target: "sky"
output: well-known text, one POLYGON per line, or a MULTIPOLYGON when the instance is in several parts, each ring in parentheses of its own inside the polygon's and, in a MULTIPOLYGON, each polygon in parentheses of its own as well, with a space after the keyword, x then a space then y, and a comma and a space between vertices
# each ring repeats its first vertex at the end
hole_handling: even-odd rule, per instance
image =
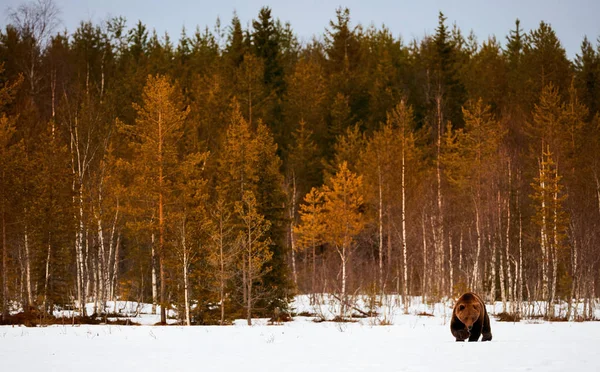
MULTIPOLYGON (((510 30, 514 29, 515 20, 519 18, 524 31, 537 28, 542 20, 551 24, 571 59, 579 52, 581 43, 585 34, 596 46, 600 31, 600 0, 501 0, 493 2, 482 0, 325 0, 281 1, 267 0, 54 0, 60 10, 61 28, 73 32, 82 20, 90 20, 97 23, 115 16, 124 16, 131 28, 139 19, 150 29, 155 29, 160 36, 167 31, 172 39, 177 40, 184 25, 190 36, 197 26, 212 28, 218 16, 223 26, 229 25, 235 9, 244 27, 249 25, 252 19, 256 18, 262 5, 271 7, 273 16, 284 22, 290 22, 292 28, 301 41, 310 41, 313 35, 321 36, 335 15, 335 9, 341 6, 350 8, 351 24, 374 25, 380 27, 384 23, 396 37, 401 36, 405 43, 434 33, 438 20, 438 12, 442 11, 447 18, 447 25, 457 24, 466 37, 472 29, 480 43, 493 34, 503 45, 510 30)), ((0 25, 5 28, 9 8, 17 8, 25 0, 0 0, 0 25)))

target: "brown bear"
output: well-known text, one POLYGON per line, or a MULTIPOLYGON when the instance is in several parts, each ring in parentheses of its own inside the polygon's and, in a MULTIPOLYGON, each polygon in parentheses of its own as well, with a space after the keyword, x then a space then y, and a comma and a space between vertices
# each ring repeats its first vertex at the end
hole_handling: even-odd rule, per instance
POLYGON ((453 313, 450 326, 451 331, 457 342, 466 340, 473 341, 478 341, 483 333, 482 341, 492 341, 492 336, 489 317, 485 305, 479 296, 474 293, 469 292, 462 295, 457 301, 454 307, 453 313))

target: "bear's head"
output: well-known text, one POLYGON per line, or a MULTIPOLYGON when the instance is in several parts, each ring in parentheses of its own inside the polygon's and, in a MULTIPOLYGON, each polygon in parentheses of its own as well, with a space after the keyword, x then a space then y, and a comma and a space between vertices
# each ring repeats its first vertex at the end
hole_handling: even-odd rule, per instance
POLYGON ((474 300, 461 301, 457 304, 455 309, 455 313, 458 318, 467 328, 470 331, 473 326, 479 318, 482 311, 480 303, 476 299, 472 299, 474 300))

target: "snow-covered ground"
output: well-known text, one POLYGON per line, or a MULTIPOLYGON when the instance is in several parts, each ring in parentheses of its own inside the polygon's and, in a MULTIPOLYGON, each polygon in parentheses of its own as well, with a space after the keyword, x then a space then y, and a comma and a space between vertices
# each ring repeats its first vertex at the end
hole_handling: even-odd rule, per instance
MULTIPOLYGON (((251 328, 239 319, 233 326, 206 326, 202 327, 102 326, 0 327, 0 371, 137 371, 286 371, 487 371, 600 371, 600 322, 523 322, 511 323, 492 321, 493 341, 484 343, 456 343, 449 331, 450 306, 438 304, 434 307, 415 304, 409 315, 400 314, 394 306, 389 310, 391 325, 385 326, 376 325, 384 315, 381 311, 378 319, 366 318, 354 323, 313 322, 314 317, 299 317, 283 325, 269 325, 265 319, 257 320, 251 328), (431 316, 414 315, 421 310, 435 315, 431 316)), ((297 311, 314 310, 306 297, 300 297, 294 305, 297 311)), ((326 303, 318 312, 326 316, 329 311, 336 311, 335 306, 326 303)), ((150 315, 143 315, 146 324, 155 319, 150 315)))

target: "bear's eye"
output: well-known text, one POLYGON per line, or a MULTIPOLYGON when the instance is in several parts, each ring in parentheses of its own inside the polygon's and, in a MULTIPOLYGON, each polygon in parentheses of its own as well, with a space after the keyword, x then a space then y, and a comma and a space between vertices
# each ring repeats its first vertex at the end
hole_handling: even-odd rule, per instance
POLYGON ((465 306, 464 305, 460 305, 459 308, 460 312, 461 311, 465 309, 465 306))

